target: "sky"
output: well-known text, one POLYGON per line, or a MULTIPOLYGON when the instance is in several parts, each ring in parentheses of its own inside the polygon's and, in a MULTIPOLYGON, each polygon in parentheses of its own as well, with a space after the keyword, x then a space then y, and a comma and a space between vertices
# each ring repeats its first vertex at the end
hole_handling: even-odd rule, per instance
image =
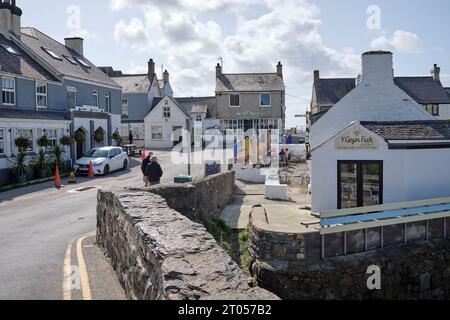
POLYGON ((22 26, 34 27, 61 42, 68 36, 80 36, 84 38, 85 56, 99 66, 111 66, 126 73, 146 73, 148 59, 152 58, 156 61, 158 73, 164 68, 168 70, 175 96, 213 96, 215 87, 215 66, 222 58, 224 73, 257 72, 276 72, 276 65, 279 60, 284 66, 284 79, 286 88, 287 127, 304 126, 304 119, 294 116, 304 114, 309 107, 312 89, 313 70, 319 69, 322 77, 356 77, 361 71, 361 54, 367 50, 393 50, 395 74, 399 76, 429 75, 434 62, 441 67, 443 85, 450 86, 450 40, 447 34, 450 29, 450 2, 446 0, 340 0, 185 0, 39 0, 17 0, 17 5, 23 9, 22 26))

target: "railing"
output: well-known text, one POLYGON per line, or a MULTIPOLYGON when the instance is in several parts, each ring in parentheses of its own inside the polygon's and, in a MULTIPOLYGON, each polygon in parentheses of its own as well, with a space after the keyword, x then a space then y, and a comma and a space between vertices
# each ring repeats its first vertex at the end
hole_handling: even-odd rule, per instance
POLYGON ((325 258, 325 235, 340 233, 344 233, 344 254, 347 254, 347 232, 354 231, 364 230, 365 237, 364 241, 365 245, 365 251, 367 251, 367 230, 371 228, 381 228, 380 236, 381 240, 380 248, 384 246, 384 227, 394 225, 404 225, 404 242, 408 242, 406 228, 408 223, 422 222, 426 220, 426 238, 428 241, 429 233, 429 221, 435 219, 444 219, 443 228, 443 232, 444 238, 447 238, 447 220, 450 216, 450 197, 448 198, 440 198, 373 206, 369 207, 353 208, 334 211, 322 212, 320 215, 321 220, 320 225, 320 232, 322 240, 322 258, 325 258))

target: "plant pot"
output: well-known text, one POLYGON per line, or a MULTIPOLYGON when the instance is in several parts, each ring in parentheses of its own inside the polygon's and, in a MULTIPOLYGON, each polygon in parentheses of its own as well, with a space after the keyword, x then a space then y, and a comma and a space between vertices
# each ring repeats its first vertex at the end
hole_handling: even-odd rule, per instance
POLYGON ((27 176, 25 175, 18 175, 17 178, 19 183, 25 183, 27 180, 27 176))

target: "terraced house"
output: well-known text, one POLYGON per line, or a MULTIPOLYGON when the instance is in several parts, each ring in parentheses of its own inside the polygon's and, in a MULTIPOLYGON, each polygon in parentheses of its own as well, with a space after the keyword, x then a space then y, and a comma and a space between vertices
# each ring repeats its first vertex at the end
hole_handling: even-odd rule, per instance
POLYGON ((4 1, 0 2, 0 74, 2 86, 2 98, 0 102, 0 184, 5 184, 10 176, 11 159, 18 151, 14 142, 17 137, 28 137, 32 142, 31 151, 38 151, 37 141, 42 135, 46 134, 55 146, 62 136, 78 134, 82 139, 70 147, 71 159, 80 158, 89 149, 95 146, 108 145, 112 143, 112 133, 121 127, 121 87, 105 74, 84 56, 83 38, 65 38, 65 44, 60 43, 35 28, 21 28, 22 10, 17 6, 15 1, 4 1))

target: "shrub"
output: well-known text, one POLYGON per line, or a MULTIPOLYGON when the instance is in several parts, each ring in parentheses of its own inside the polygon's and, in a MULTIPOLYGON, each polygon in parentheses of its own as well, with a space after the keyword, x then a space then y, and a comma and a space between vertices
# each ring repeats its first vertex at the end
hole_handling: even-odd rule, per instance
POLYGON ((37 143, 41 148, 45 148, 51 145, 51 141, 48 139, 47 135, 45 135, 41 136, 37 141, 37 143))
POLYGON ((81 130, 78 130, 75 132, 74 139, 77 143, 84 143, 86 138, 86 136, 85 132, 81 130))
POLYGON ((226 222, 218 218, 212 218, 207 222, 205 226, 207 230, 211 233, 217 242, 231 257, 235 258, 235 253, 231 244, 230 243, 230 238, 232 235, 232 230, 226 223, 226 222))
POLYGON ((66 135, 64 135, 60 140, 60 144, 66 146, 72 145, 74 141, 73 137, 66 135))
POLYGON ((238 238, 241 256, 241 266, 247 268, 250 266, 251 260, 251 256, 249 248, 249 238, 250 234, 249 230, 249 226, 248 226, 243 230, 239 233, 238 238))
POLYGON ((34 162, 34 167, 37 172, 38 173, 40 178, 42 178, 48 174, 50 171, 51 173, 50 163, 46 154, 44 150, 42 149, 38 152, 38 157, 35 163, 34 162))
POLYGON ((29 163, 29 158, 25 152, 21 151, 17 155, 13 160, 13 166, 12 171, 16 176, 20 182, 24 181, 20 181, 22 178, 27 176, 29 172, 29 166, 28 161, 29 163))
POLYGON ((99 143, 104 141, 104 131, 100 126, 96 131, 95 129, 94 136, 94 140, 99 143))
POLYGON ((116 132, 113 133, 112 138, 115 141, 117 146, 121 146, 123 143, 123 139, 120 134, 120 133, 116 131, 116 132))
POLYGON ((23 137, 19 137, 15 139, 15 144, 17 148, 18 146, 19 152, 23 152, 30 148, 32 145, 30 139, 23 137))

